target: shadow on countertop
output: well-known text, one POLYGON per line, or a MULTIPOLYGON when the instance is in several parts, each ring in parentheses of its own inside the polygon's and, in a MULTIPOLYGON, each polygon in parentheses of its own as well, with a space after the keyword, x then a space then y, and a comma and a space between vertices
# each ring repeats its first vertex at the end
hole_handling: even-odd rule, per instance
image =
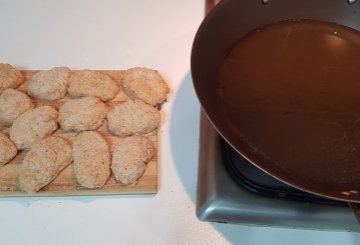
POLYGON ((198 174, 198 150, 199 134, 200 106, 194 90, 190 73, 187 73, 182 81, 174 99, 173 104, 170 121, 170 139, 172 151, 176 167, 182 182, 189 196, 194 203, 196 202, 197 174, 198 174))

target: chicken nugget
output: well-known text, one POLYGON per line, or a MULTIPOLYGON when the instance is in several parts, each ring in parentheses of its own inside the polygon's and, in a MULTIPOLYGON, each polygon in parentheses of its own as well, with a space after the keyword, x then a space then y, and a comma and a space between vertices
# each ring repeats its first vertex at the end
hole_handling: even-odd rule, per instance
POLYGON ((66 67, 56 67, 46 71, 41 71, 35 74, 27 85, 27 92, 33 97, 37 99, 51 101, 63 98, 67 92, 68 83, 68 79, 70 75, 70 69, 66 67))
POLYGON ((14 143, 5 135, 1 133, 0 134, 0 166, 2 166, 9 162, 10 161, 15 157, 17 153, 17 149, 14 143))
POLYGON ((118 144, 114 148, 112 152, 112 162, 111 169, 114 176, 116 180, 122 184, 127 185, 133 183, 139 179, 142 175, 146 169, 146 165, 152 158, 154 154, 154 149, 152 144, 146 137, 140 136, 132 136, 124 139, 118 144))
POLYGON ((159 73, 155 70, 140 67, 136 67, 127 70, 121 80, 122 86, 127 95, 133 99, 138 99, 150 105, 154 106, 161 103, 165 101, 168 93, 169 89, 166 83, 159 73))
POLYGON ((24 80, 24 78, 23 74, 12 66, 8 64, 0 63, 0 93, 6 89, 9 88, 16 88, 21 85, 21 84, 24 80))
POLYGON ((102 101, 97 98, 93 97, 83 97, 69 100, 64 103, 59 109, 59 122, 63 130, 68 131, 80 131, 93 130, 98 128, 102 123, 106 115, 107 111, 107 107, 102 101))
POLYGON ((74 172, 77 180, 80 185, 87 188, 100 188, 105 184, 111 173, 110 169, 111 157, 109 148, 105 140, 98 132, 92 131, 85 131, 78 135, 75 139, 73 143, 73 148, 72 155, 74 163, 74 172))
POLYGON ((22 114, 30 109, 34 108, 34 106, 29 96, 26 95, 26 94, 15 89, 7 88, 9 89, 4 90, 2 94, 0 96, 0 126, 11 126, 16 119, 22 114))
POLYGON ((68 92, 71 97, 75 97, 92 96, 97 97, 104 101, 112 100, 119 92, 119 88, 118 84, 107 75, 96 71, 86 70, 80 70, 82 71, 77 71, 72 74, 69 79, 69 85, 68 92))
POLYGON ((57 110, 50 106, 39 106, 24 113, 17 118, 10 129, 10 138, 15 144, 19 150, 24 149, 29 149, 33 144, 42 139, 52 134, 58 127, 57 120, 58 113, 57 110))
POLYGON ((21 165, 19 173, 19 184, 21 189, 29 193, 33 193, 39 191, 39 190, 53 181, 63 169, 71 163, 71 145, 65 140, 56 136, 52 136, 47 138, 43 139, 35 144, 26 155, 21 165))
POLYGON ((123 137, 135 134, 143 134, 148 133, 154 130, 159 126, 160 122, 160 112, 155 108, 139 100, 135 101, 130 100, 130 101, 115 105, 109 112, 107 115, 108 123, 108 128, 110 132, 116 135, 123 137))

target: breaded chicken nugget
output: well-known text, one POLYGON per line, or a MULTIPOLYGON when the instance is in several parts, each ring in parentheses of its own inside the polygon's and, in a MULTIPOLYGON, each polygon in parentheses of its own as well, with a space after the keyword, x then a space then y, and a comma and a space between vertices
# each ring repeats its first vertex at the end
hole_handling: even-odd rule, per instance
POLYGON ((21 84, 24 80, 24 78, 23 74, 12 66, 8 64, 6 64, 0 63, 0 93, 4 90, 8 88, 16 88, 21 85, 21 84))
POLYGON ((146 68, 139 67, 135 67, 127 70, 121 80, 121 83, 124 90, 132 99, 139 99, 150 105, 154 106, 161 103, 165 101, 169 90, 167 84, 158 72, 158 71, 146 68))
POLYGON ((11 126, 15 119, 28 110, 34 108, 34 106, 30 98, 25 94, 19 91, 14 89, 9 88, 5 90, 4 90, 2 94, 0 96, 0 125, 3 126, 11 126))
POLYGON ((146 137, 140 136, 132 136, 126 138, 114 147, 112 154, 112 162, 111 169, 114 176, 116 180, 122 184, 127 185, 133 183, 139 179, 142 175, 146 168, 146 164, 151 160, 154 154, 154 149, 152 144, 146 137))
POLYGON ((118 84, 107 75, 96 71, 86 70, 80 70, 82 71, 77 71, 72 74, 69 79, 69 86, 68 91, 69 95, 73 97, 92 96, 97 97, 104 101, 112 100, 119 92, 119 88, 118 84))
POLYGON ((10 161, 15 157, 17 153, 17 149, 14 143, 5 135, 1 133, 0 134, 0 166, 2 166, 9 162, 10 161))
POLYGON ((106 115, 107 111, 107 106, 97 98, 93 97, 83 97, 69 100, 64 103, 59 109, 59 122, 63 130, 68 131, 78 131, 93 130, 98 128, 102 123, 106 115))
POLYGON ((43 187, 47 185, 54 180, 59 173, 67 166, 71 163, 71 146, 68 142, 61 138, 56 136, 53 136, 43 139, 32 146, 32 147, 25 157, 20 168, 19 177, 19 184, 21 189, 29 193, 33 193, 39 190, 43 187))
POLYGON ((73 143, 73 148, 72 155, 74 163, 74 172, 77 180, 80 185, 87 188, 100 188, 105 184, 109 177, 111 173, 110 169, 111 157, 109 148, 105 140, 99 133, 92 131, 85 131, 78 135, 75 139, 73 143))
POLYGON ((58 114, 57 110, 50 106, 42 106, 29 110, 18 117, 14 122, 10 130, 10 138, 15 144, 19 150, 24 149, 29 149, 33 144, 42 139, 48 136, 56 130, 58 126, 57 122, 57 118, 58 114))
POLYGON ((110 132, 116 135, 123 137, 135 134, 143 134, 148 133, 154 130, 159 126, 160 122, 160 112, 155 108, 139 100, 135 101, 129 101, 115 105, 109 112, 107 115, 108 123, 108 128, 110 132))
POLYGON ((27 85, 27 92, 33 97, 37 99, 51 101, 63 98, 67 92, 68 83, 68 79, 70 75, 70 69, 66 67, 56 67, 46 71, 41 71, 35 74, 27 85))

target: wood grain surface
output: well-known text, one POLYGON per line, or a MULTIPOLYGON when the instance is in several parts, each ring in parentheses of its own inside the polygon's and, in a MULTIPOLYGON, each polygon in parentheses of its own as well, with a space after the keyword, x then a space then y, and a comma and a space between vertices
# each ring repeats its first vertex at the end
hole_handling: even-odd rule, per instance
MULTIPOLYGON (((9 163, 4 166, 0 167, 0 197, 11 196, 66 196, 89 195, 106 195, 129 194, 153 194, 157 192, 158 180, 158 130, 145 135, 151 140, 156 150, 154 157, 148 164, 143 176, 134 184, 126 186, 121 185, 111 176, 103 187, 99 189, 89 189, 79 186, 74 175, 72 164, 67 167, 57 176, 55 180, 34 194, 29 194, 20 190, 18 186, 18 173, 23 159, 27 151, 19 151, 18 155, 9 163)), ((112 135, 108 131, 106 125, 106 119, 103 124, 97 131, 103 135, 111 148, 123 139, 112 135)), ((34 100, 35 105, 51 105, 57 108, 70 98, 66 97, 63 99, 51 102, 34 100)), ((123 102, 129 99, 121 90, 118 95, 112 100, 106 103, 110 109, 113 104, 123 102)), ((26 93, 26 85, 37 71, 22 70, 26 78, 25 82, 18 89, 26 93)), ((99 71, 108 75, 119 83, 124 71, 99 71)), ((71 141, 72 141, 77 134, 64 132, 59 128, 54 134, 59 135, 71 141)), ((9 128, 0 127, 0 131, 8 136, 9 128)))

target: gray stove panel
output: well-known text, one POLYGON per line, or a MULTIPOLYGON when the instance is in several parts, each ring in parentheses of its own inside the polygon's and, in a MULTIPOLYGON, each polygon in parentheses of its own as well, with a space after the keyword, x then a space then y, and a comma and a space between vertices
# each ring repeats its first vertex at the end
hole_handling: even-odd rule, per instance
POLYGON ((336 230, 360 232, 360 224, 358 224, 352 210, 346 206, 329 206, 318 204, 264 197, 250 192, 237 185, 235 181, 229 176, 222 162, 219 144, 219 137, 203 112, 201 117, 200 138, 200 153, 197 204, 197 215, 200 220, 206 221, 232 223, 238 223, 252 225, 281 227, 326 230, 336 230))

